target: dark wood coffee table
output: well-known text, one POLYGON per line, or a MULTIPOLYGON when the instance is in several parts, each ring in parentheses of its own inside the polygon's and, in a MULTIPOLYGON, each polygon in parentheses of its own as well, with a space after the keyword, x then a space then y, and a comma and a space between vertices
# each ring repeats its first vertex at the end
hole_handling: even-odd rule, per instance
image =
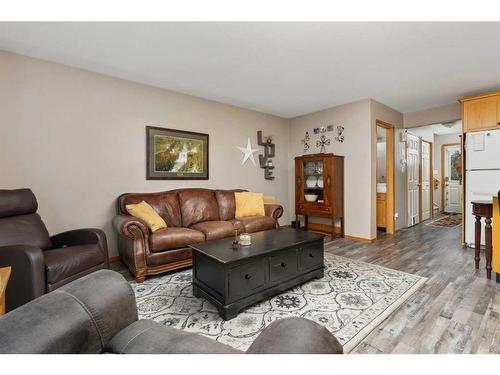
POLYGON ((193 294, 197 297, 203 297, 216 306, 223 320, 229 320, 237 316, 240 310, 244 308, 282 292, 311 279, 323 277, 324 261, 324 235, 287 228, 282 228, 262 232, 252 233, 252 246, 241 246, 236 250, 232 248, 233 238, 229 238, 192 245, 193 257, 193 294))

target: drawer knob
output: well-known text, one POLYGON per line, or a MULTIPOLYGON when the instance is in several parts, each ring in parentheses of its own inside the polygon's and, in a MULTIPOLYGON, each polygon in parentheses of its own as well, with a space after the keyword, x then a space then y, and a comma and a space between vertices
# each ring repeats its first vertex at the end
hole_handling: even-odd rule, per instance
POLYGON ((249 280, 250 278, 251 280, 251 275, 247 274, 245 275, 245 279, 249 280))
POLYGON ((314 255, 311 253, 309 253, 309 256, 310 258, 314 258, 314 255))
POLYGON ((282 268, 286 267, 286 263, 282 262, 281 265, 281 267, 284 267, 282 268))

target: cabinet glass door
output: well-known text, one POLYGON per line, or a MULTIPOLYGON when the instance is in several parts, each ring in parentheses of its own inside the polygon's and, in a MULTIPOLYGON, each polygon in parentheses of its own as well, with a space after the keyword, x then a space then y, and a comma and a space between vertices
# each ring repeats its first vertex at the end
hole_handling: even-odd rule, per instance
POLYGON ((313 161, 304 161, 303 166, 303 172, 304 174, 303 179, 304 183, 303 187, 304 191, 304 198, 306 202, 311 202, 324 203, 324 193, 323 170, 323 160, 315 160, 313 161))

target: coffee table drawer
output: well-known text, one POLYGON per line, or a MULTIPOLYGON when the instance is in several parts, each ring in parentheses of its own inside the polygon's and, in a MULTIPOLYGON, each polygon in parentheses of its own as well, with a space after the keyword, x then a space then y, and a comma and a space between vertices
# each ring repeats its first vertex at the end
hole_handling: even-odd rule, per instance
POLYGON ((252 291, 261 287, 265 284, 265 264, 263 259, 262 259, 230 269, 228 277, 228 297, 232 300, 239 296, 245 295, 252 291))
POLYGON ((297 254, 296 250, 292 250, 273 256, 269 257, 270 277, 270 281, 273 282, 292 276, 296 274, 298 269, 297 258, 297 254))
POLYGON ((303 270, 319 267, 323 264, 323 248, 320 243, 320 245, 309 245, 302 248, 299 253, 300 264, 300 268, 303 270))

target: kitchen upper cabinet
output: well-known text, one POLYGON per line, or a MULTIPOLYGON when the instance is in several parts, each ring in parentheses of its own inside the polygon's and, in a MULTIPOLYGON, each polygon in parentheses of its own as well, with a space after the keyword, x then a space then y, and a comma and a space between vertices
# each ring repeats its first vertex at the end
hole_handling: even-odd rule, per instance
POLYGON ((496 92, 472 97, 468 97, 460 99, 462 106, 462 112, 463 128, 464 132, 469 132, 485 130, 500 129, 500 93, 496 92))

